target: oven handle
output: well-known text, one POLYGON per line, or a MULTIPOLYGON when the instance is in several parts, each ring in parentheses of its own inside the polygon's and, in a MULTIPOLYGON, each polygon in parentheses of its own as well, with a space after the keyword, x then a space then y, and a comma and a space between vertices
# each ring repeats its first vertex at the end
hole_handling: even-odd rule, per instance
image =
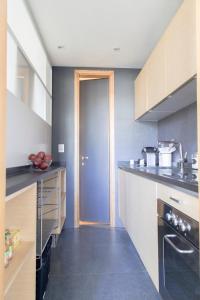
POLYGON ((170 244, 173 249, 177 252, 183 254, 191 254, 195 251, 192 249, 184 250, 180 249, 172 242, 170 238, 174 238, 178 236, 174 234, 167 234, 169 235, 165 235, 164 238, 165 241, 170 244))

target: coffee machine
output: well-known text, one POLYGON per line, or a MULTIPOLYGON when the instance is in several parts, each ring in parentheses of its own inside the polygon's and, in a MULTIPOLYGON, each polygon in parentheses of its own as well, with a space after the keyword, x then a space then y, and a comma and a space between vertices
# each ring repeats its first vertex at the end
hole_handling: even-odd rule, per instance
POLYGON ((171 167, 172 165, 172 153, 177 150, 176 149, 175 144, 176 144, 175 141, 159 141, 158 143, 159 161, 159 166, 162 167, 171 167))
POLYGON ((155 167, 157 162, 157 148, 155 147, 145 147, 142 149, 142 153, 144 157, 145 163, 146 166, 149 167, 155 167))

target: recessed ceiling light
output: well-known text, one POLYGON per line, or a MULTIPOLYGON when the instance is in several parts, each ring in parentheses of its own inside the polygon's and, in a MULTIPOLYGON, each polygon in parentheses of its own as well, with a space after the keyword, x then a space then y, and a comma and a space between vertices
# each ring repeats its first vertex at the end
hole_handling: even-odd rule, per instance
POLYGON ((58 45, 58 47, 56 48, 60 49, 64 49, 64 45, 58 45))
POLYGON ((120 51, 120 47, 117 47, 113 48, 113 51, 118 52, 120 51))

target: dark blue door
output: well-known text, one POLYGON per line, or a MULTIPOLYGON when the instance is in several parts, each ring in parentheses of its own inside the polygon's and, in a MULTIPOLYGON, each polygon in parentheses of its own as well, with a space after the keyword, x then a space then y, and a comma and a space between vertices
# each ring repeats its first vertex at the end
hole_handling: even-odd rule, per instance
POLYGON ((99 79, 97 80, 90 80, 82 81, 80 85, 80 221, 88 222, 109 223, 109 94, 108 79, 99 79))

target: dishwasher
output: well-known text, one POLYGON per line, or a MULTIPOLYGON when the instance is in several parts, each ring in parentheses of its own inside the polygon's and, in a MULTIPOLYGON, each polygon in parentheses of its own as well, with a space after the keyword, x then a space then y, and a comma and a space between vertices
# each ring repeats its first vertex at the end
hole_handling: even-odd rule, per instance
POLYGON ((158 236, 159 258, 159 291, 164 300, 200 300, 199 253, 199 223, 168 204, 159 199, 158 200, 158 236))

